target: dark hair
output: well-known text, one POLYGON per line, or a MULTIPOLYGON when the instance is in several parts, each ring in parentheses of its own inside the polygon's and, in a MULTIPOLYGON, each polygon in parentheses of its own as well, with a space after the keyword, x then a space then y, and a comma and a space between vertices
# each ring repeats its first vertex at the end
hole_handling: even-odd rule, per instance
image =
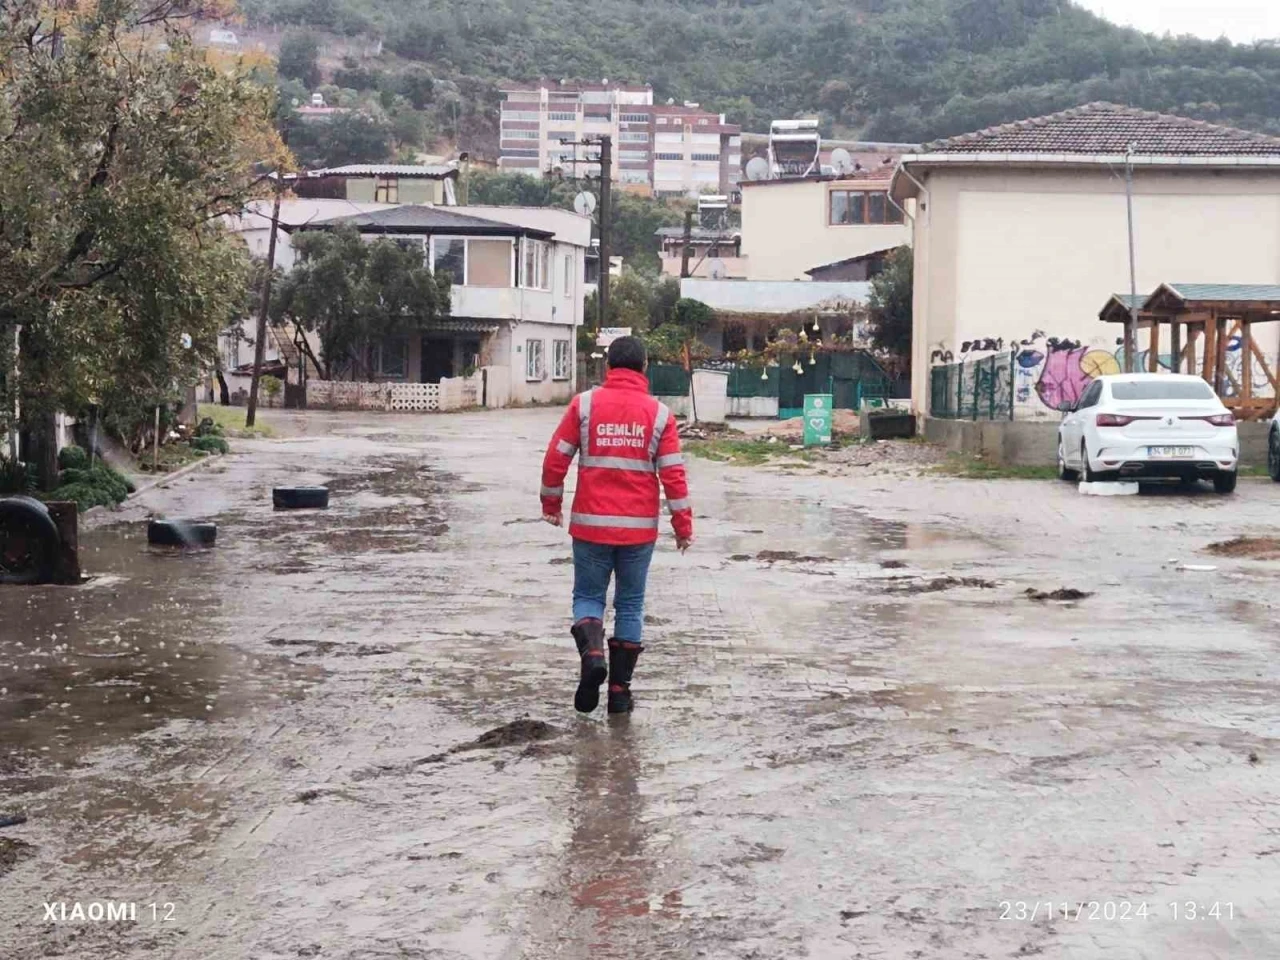
POLYGON ((647 360, 645 346, 639 338, 632 336, 624 336, 612 341, 608 348, 607 355, 608 366, 612 369, 628 369, 643 373, 647 360))

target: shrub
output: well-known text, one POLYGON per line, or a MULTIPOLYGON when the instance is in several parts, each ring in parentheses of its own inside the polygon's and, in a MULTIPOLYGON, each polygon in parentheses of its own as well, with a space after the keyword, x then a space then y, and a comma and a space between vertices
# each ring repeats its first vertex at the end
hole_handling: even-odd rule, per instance
MULTIPOLYGON (((130 481, 104 462, 98 462, 92 468, 88 467, 86 458, 84 467, 68 467, 62 470, 60 477, 60 485, 44 497, 49 500, 60 500, 75 501, 80 512, 99 505, 110 506, 124 501, 136 489, 130 481)), ((71 461, 76 459, 72 454, 71 461)))
POLYGON ((229 453, 229 445, 223 437, 213 434, 197 435, 190 441, 192 448, 198 452, 208 453, 213 452, 224 454, 229 453))
POLYGON ((0 458, 0 494, 7 495, 16 495, 25 494, 35 489, 36 485, 35 465, 9 459, 0 458))
POLYGON ((74 469, 87 469, 89 465, 89 455, 81 446, 66 446, 58 453, 58 465, 61 470, 74 469))

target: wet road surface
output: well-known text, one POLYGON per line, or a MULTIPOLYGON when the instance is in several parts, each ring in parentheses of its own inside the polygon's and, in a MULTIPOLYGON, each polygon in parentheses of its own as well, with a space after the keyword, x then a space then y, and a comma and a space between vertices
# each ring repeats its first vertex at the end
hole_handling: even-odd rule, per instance
POLYGON ((1135 498, 1090 498, 1049 482, 810 476, 692 462, 698 543, 682 558, 665 532, 651 575, 647 647, 636 673, 637 713, 619 722, 573 714, 574 655, 568 634, 569 545, 564 533, 536 522, 538 465, 557 410, 441 416, 277 415, 285 440, 237 441, 232 455, 113 514, 91 514, 82 544, 89 586, 0 591, 0 814, 25 809, 29 822, 0 831, 0 956, 195 960, 411 958, 1176 958, 1280 957, 1280 737, 1274 608, 1279 561, 1208 555, 1210 542, 1280 532, 1280 485, 1243 481, 1236 497, 1166 489, 1135 498), (179 555, 145 546, 147 512, 218 520, 217 549, 179 555), (328 482, 334 507, 325 513, 273 513, 271 486, 328 482), (60 919, 105 903, 137 905, 126 919, 60 919), (1093 594, 1076 602, 1034 601, 1024 592, 1068 586, 1093 594))

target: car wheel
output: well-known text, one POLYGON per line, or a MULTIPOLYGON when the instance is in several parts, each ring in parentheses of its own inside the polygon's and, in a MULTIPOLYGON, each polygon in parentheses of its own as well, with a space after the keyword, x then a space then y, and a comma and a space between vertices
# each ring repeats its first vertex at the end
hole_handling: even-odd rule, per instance
POLYGON ((217 526, 213 523, 184 520, 151 520, 148 525, 148 544, 160 546, 188 547, 211 546, 216 542, 217 526))
POLYGON ((1213 481, 1214 488, 1217 493, 1224 494, 1232 493, 1236 488, 1238 475, 1236 471, 1222 471, 1215 474, 1213 481))
POLYGON ((1274 428, 1269 432, 1268 451, 1268 472, 1273 481, 1280 482, 1280 431, 1274 428))
POLYGON ((1063 481, 1076 481, 1079 476, 1079 472, 1068 467, 1065 460, 1065 456, 1061 438, 1059 438, 1057 453, 1057 464, 1058 478, 1063 481))
POLYGON ((31 497, 19 496, 0 501, 0 584, 28 585, 48 582, 52 578, 61 542, 57 528, 45 504, 31 497))
POLYGON ((325 487, 285 487, 273 489, 273 505, 275 509, 326 509, 329 505, 329 490, 325 487))
POLYGON ((1082 442, 1080 452, 1081 465, 1080 472, 1080 477, 1083 482, 1088 483, 1097 482, 1100 478, 1092 469, 1089 462, 1086 445, 1082 442))

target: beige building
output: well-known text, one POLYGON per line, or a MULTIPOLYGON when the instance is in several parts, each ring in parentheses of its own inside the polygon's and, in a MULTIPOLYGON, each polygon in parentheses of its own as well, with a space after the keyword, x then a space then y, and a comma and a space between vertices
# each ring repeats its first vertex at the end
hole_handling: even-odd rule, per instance
POLYGON ((823 265, 880 251, 910 242, 910 232, 901 209, 888 199, 889 170, 880 170, 838 177, 827 175, 742 182, 741 256, 745 258, 746 274, 750 280, 809 280, 808 271, 823 265))
MULTIPOLYGON (((929 411, 930 369, 936 365, 1002 355, 1010 357, 1016 417, 1056 419, 1061 402, 1073 400, 1096 375, 1119 371, 1126 365, 1116 326, 1099 322, 1098 311, 1113 293, 1130 291, 1125 152, 1132 149, 1134 231, 1138 293, 1147 295, 1161 283, 1280 283, 1280 139, 1109 104, 1092 104, 1057 114, 997 127, 927 145, 902 160, 892 182, 892 195, 913 210, 914 275, 913 396, 917 411, 929 411)), ((1146 369, 1146 333, 1139 331, 1134 368, 1146 369)), ((1263 347, 1274 356, 1275 342, 1263 347)))

